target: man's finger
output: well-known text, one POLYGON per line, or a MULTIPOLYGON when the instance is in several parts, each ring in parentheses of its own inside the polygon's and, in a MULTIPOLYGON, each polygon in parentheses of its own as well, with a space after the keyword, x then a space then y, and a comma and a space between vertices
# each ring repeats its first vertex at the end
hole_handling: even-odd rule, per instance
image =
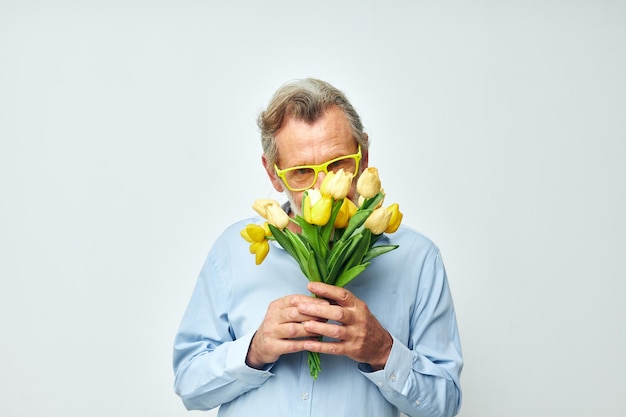
POLYGON ((311 292, 319 297, 335 301, 339 305, 346 307, 354 306, 355 302, 355 296, 349 291, 344 288, 331 285, 319 282, 310 282, 307 287, 311 292))

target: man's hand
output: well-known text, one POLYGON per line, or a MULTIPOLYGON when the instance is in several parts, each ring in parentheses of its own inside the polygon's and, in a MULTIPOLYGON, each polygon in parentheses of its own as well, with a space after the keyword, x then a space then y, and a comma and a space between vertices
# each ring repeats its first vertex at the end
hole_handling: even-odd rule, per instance
POLYGON ((391 336, 382 326, 363 301, 359 299, 346 289, 318 282, 309 282, 308 287, 309 291, 324 299, 330 300, 335 304, 314 302, 315 298, 308 298, 297 302, 298 312, 302 315, 321 319, 310 319, 303 323, 303 329, 309 335, 321 335, 336 339, 338 342, 320 342, 315 339, 305 340, 303 344, 305 350, 336 355, 345 355, 358 362, 367 363, 375 370, 383 369, 390 354, 393 341, 391 336), (332 320, 341 324, 326 323, 327 320, 332 320))
POLYGON ((329 305, 329 301, 304 295, 290 295, 273 301, 269 306, 263 321, 253 338, 245 361, 251 368, 262 369, 266 364, 275 362, 281 355, 305 350, 304 345, 305 341, 319 336, 319 334, 306 330, 304 324, 320 320, 317 316, 300 312, 299 305, 329 305))

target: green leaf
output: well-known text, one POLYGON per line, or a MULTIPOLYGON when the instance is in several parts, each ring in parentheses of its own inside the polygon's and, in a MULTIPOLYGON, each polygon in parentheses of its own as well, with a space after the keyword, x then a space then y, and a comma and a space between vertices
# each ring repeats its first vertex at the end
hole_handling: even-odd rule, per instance
POLYGON ((351 240, 337 242, 331 249, 331 253, 328 261, 327 268, 328 270, 324 282, 332 285, 341 271, 346 258, 349 253, 349 249, 350 245, 356 237, 351 240))
POLYGON ((328 251, 328 245, 320 236, 321 230, 320 226, 314 225, 307 222, 300 215, 296 219, 302 230, 301 236, 309 243, 316 253, 318 253, 325 258, 328 251))
POLYGON ((319 274, 321 279, 325 279, 328 273, 328 266, 325 258, 322 258, 320 254, 316 252, 312 252, 314 253, 315 260, 319 274))
POLYGON ((298 223, 302 230, 301 236, 302 236, 311 243, 314 239, 314 237, 317 233, 317 226, 306 222, 303 217, 299 216, 296 217, 298 223))
POLYGON ((276 240, 294 259, 299 265, 302 271, 307 277, 310 252, 310 250, 302 240, 299 235, 294 233, 287 229, 281 230, 270 224, 269 227, 272 234, 276 240))
POLYGON ((334 224, 337 216, 344 201, 340 200, 338 201, 334 201, 332 207, 331 215, 329 220, 327 224, 321 228, 321 238, 327 247, 329 247, 330 238, 334 229, 334 224))
POLYGON ((385 195, 381 192, 378 193, 378 194, 371 198, 365 200, 361 206, 362 209, 365 210, 372 208, 372 209, 376 207, 380 201, 384 198, 385 195))
POLYGON ((283 230, 281 230, 270 224, 269 223, 269 228, 275 240, 294 258, 298 259, 298 254, 290 238, 286 234, 283 230))
POLYGON ((361 263, 361 259, 368 249, 370 233, 369 230, 363 230, 362 232, 353 234, 353 236, 348 240, 339 242, 333 249, 333 253, 330 258, 329 263, 329 272, 325 281, 330 284, 334 284, 340 274, 344 271, 357 264, 361 263))
POLYGON ((328 258, 328 264, 329 268, 334 267, 339 261, 340 257, 348 248, 354 238, 351 240, 346 240, 340 241, 334 244, 330 250, 330 254, 328 258))
POLYGON ((363 225, 378 203, 384 199, 384 195, 381 191, 375 196, 365 200, 362 205, 358 208, 357 212, 351 217, 342 237, 343 240, 351 236, 354 232, 356 230, 363 225))
POLYGON ((372 234, 370 230, 364 228, 359 235, 355 235, 361 237, 359 240, 355 239, 355 242, 351 245, 350 252, 350 256, 345 263, 343 269, 349 269, 352 267, 361 263, 363 258, 368 251, 370 247, 371 238, 372 234))
POLYGON ((379 246, 375 246, 370 248, 368 252, 365 255, 362 261, 365 262, 371 261, 374 258, 383 254, 391 251, 399 247, 398 245, 381 245, 379 246))
POLYGON ((308 264, 308 260, 310 255, 311 248, 309 244, 305 240, 301 238, 301 235, 292 232, 286 229, 290 238, 297 253, 297 259, 300 264, 304 265, 308 264))
POLYGON ((351 217, 345 230, 341 238, 343 240, 350 238, 355 231, 364 224, 366 220, 372 212, 374 210, 368 209, 370 210, 362 210, 361 208, 351 217))
POLYGON ((370 263, 365 263, 353 267, 349 269, 344 271, 338 278, 334 284, 339 287, 343 287, 349 283, 361 273, 365 270, 370 263))
POLYGON ((317 264, 314 251, 311 250, 309 253, 307 269, 308 273, 304 275, 306 275, 309 281, 313 281, 318 282, 322 280, 317 264))

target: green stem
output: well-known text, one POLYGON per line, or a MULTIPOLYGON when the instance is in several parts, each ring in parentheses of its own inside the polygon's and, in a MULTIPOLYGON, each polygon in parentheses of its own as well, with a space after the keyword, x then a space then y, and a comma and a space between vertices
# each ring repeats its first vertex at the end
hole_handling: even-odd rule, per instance
MULTIPOLYGON (((309 352, 311 351, 307 352, 307 359, 310 371, 310 374, 313 378, 315 380, 317 379, 318 375, 321 370, 321 363, 320 356, 318 352, 309 352)), ((321 336, 319 339, 321 340, 321 336)))

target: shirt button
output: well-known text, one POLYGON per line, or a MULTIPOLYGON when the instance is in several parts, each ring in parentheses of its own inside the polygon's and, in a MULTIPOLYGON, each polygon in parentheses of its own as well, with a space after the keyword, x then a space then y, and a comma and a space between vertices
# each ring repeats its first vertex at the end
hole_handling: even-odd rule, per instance
POLYGON ((301 395, 301 399, 304 400, 308 400, 309 398, 309 394, 307 392, 303 392, 301 395))
POLYGON ((391 381, 394 382, 398 379, 397 378, 395 374, 392 374, 390 378, 391 381))
POLYGON ((384 385, 384 383, 379 381, 378 383, 377 381, 377 386, 379 387, 383 387, 384 385))
POLYGON ((421 402, 420 400, 416 400, 415 403, 416 406, 418 406, 422 403, 421 402))

